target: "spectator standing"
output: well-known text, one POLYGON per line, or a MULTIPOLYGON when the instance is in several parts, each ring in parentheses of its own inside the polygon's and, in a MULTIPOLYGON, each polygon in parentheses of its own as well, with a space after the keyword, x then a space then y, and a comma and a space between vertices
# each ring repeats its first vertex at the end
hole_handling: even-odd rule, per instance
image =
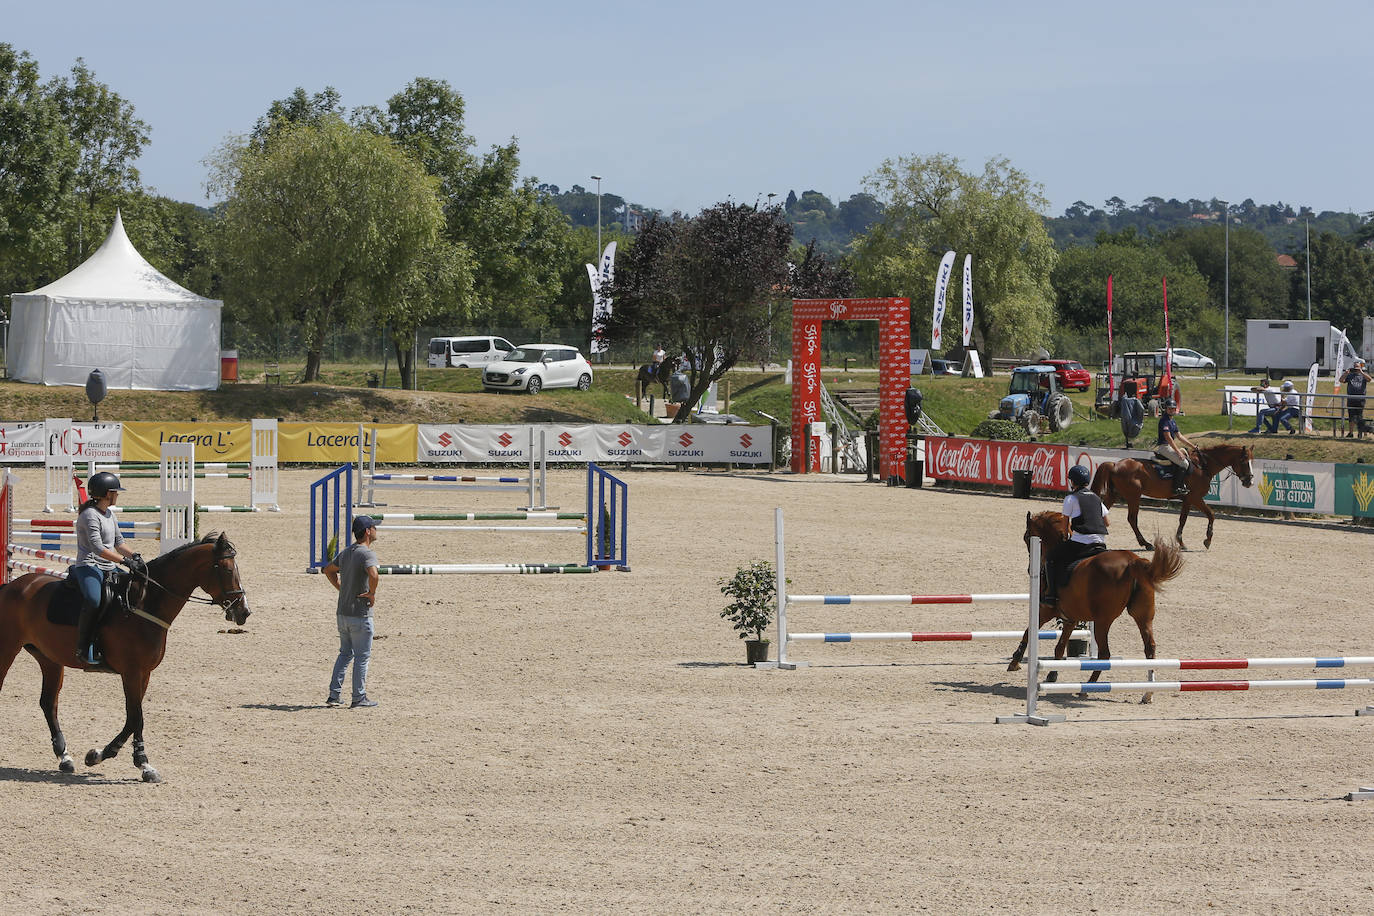
POLYGON ((1257 409, 1256 420, 1254 427, 1247 431, 1251 434, 1260 433, 1262 428, 1267 425, 1280 408, 1280 394, 1272 388, 1270 382, 1267 378, 1262 381, 1261 386, 1251 388, 1251 391, 1261 394, 1264 400, 1264 406, 1257 409))
POLYGON ((1271 418, 1266 429, 1268 433, 1277 434, 1279 424, 1281 423, 1291 436, 1297 431, 1289 424, 1289 419, 1298 417, 1301 413, 1299 396, 1292 381, 1288 380, 1282 383, 1282 407, 1271 418))
POLYGON ((1346 437, 1349 438, 1357 434, 1362 439, 1364 434, 1363 419, 1367 386, 1372 377, 1366 371, 1365 359, 1357 358, 1350 369, 1343 374, 1340 381, 1346 385, 1349 426, 1346 437))
POLYGON ((353 664, 351 708, 378 706, 377 702, 369 698, 366 691, 366 682, 373 640, 373 611, 379 578, 378 559, 372 547, 377 538, 376 522, 370 516, 360 515, 353 518, 352 531, 355 542, 340 552, 323 570, 325 576, 338 592, 337 607, 337 625, 340 641, 340 650, 333 668, 326 705, 337 706, 341 704, 341 693, 349 662, 353 664))

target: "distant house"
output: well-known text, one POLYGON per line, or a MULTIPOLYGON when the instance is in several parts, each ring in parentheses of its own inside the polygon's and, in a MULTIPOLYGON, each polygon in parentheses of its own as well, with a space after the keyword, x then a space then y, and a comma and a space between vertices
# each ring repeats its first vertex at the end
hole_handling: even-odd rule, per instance
POLYGON ((1276 261, 1279 266, 1284 269, 1296 269, 1298 265, 1296 260, 1292 256, 1285 254, 1277 254, 1276 261))

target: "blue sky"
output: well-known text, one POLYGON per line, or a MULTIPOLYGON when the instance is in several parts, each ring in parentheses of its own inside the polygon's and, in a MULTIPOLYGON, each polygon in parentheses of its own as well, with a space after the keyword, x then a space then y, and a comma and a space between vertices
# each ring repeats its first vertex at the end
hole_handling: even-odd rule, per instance
POLYGON ((726 198, 742 201, 814 188, 838 201, 862 189, 862 179, 886 158, 947 152, 974 169, 1000 155, 1042 184, 1053 215, 1080 199, 1095 205, 1114 195, 1133 205, 1148 196, 1288 202, 1321 210, 1374 211, 1370 172, 1374 136, 1367 45, 1374 30, 1374 4, 1351 2, 1155 2, 942 3, 859 0, 777 3, 701 1, 694 4, 507 2, 242 2, 223 6, 131 0, 114 3, 8 4, 0 39, 33 54, 46 78, 66 71, 79 56, 152 127, 152 142, 138 163, 145 183, 171 197, 205 204, 203 161, 228 135, 247 131, 272 102, 301 86, 312 92, 333 84, 347 106, 382 103, 417 75, 447 79, 467 100, 468 126, 480 149, 518 137, 524 173, 566 189, 602 174, 602 189, 651 206, 692 212, 726 198))

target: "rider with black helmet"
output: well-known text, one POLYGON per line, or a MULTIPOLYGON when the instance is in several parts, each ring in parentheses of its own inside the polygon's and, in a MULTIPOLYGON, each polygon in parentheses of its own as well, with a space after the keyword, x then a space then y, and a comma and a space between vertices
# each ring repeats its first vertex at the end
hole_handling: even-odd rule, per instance
POLYGON ((1099 498, 1089 487, 1090 475, 1088 468, 1082 465, 1076 465, 1069 469, 1067 476, 1070 490, 1064 501, 1061 511, 1070 520, 1071 536, 1055 548, 1047 559, 1041 601, 1055 602, 1070 564, 1105 550, 1108 522, 1108 511, 1099 498))
POLYGON ((1196 445, 1180 432, 1174 417, 1178 409, 1177 403, 1168 397, 1161 401, 1161 411, 1159 420, 1157 441, 1154 451, 1156 456, 1175 465, 1180 469, 1174 473, 1174 495, 1181 498, 1189 493, 1187 478, 1190 464, 1183 447, 1196 450, 1196 445))
POLYGON ((140 571, 146 568, 141 557, 126 546, 112 509, 122 488, 118 477, 108 472, 100 472, 91 476, 87 485, 88 499, 82 506, 75 524, 77 560, 70 571, 82 597, 82 608, 77 627, 76 655, 85 665, 100 665, 104 660, 93 644, 92 631, 100 602, 106 574, 113 571, 118 563, 125 563, 131 570, 140 571))

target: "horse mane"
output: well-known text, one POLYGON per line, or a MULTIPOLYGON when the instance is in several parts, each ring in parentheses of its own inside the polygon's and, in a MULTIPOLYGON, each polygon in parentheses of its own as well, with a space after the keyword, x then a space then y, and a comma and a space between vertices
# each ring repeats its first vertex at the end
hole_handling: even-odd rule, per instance
POLYGON ((169 562, 181 556, 193 548, 207 544, 217 543, 221 533, 217 531, 211 531, 198 540, 181 545, 169 552, 156 557, 149 561, 149 565, 161 565, 165 562, 169 562))

